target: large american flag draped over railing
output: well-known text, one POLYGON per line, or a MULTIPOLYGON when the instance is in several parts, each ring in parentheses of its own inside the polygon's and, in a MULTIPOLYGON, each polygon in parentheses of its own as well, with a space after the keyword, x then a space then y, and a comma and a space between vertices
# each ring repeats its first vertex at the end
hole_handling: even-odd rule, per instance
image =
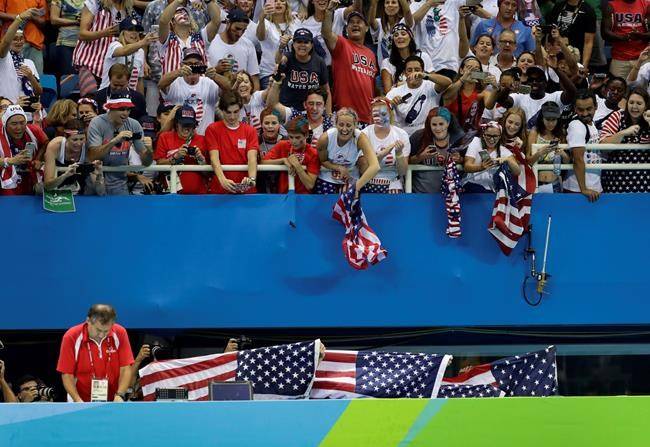
POLYGON ((509 255, 527 228, 530 214, 530 200, 526 199, 527 191, 515 180, 508 164, 503 162, 493 176, 496 196, 491 219, 489 225, 488 230, 496 240, 500 248, 505 255, 509 255))
POLYGON ((446 368, 452 357, 448 355, 435 355, 437 354, 360 351, 326 350, 325 355, 316 372, 316 378, 309 398, 329 398, 333 399, 365 397, 378 398, 435 398, 446 368))
POLYGON ((353 185, 341 194, 334 207, 332 217, 342 223, 345 228, 345 234, 342 245, 345 256, 350 265, 355 269, 362 270, 384 259, 387 255, 387 250, 381 246, 381 241, 367 223, 366 219, 361 207, 360 199, 355 197, 356 187, 353 185))
POLYGON ((313 382, 321 346, 320 340, 310 341, 236 352, 154 362, 141 369, 140 374, 144 400, 154 400, 156 388, 167 388, 182 387, 189 390, 189 400, 207 400, 209 383, 215 381, 251 381, 255 399, 291 399, 308 397, 313 382))
POLYGON ((509 357, 487 364, 475 366, 459 376, 443 379, 438 396, 447 398, 470 397, 547 396, 556 394, 558 385, 557 378, 556 349, 553 345, 544 350, 533 352, 520 356, 509 357))

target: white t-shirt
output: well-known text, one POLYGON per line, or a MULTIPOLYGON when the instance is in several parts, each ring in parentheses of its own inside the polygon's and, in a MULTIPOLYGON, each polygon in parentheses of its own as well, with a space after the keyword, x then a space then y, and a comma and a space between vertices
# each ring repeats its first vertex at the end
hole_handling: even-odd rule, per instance
POLYGON ((291 37, 296 28, 296 22, 295 20, 288 24, 281 24, 279 27, 267 19, 265 19, 265 39, 260 42, 262 53, 260 64, 260 77, 268 76, 274 73, 276 65, 275 56, 280 44, 280 38, 282 34, 289 34, 291 37))
MULTIPOLYGON (((381 70, 385 70, 389 72, 393 78, 393 85, 406 81, 406 77, 403 72, 398 80, 394 79, 396 68, 390 61, 389 58, 384 58, 383 60, 379 59, 377 60, 381 60, 381 70)), ((425 52, 420 52, 419 57, 423 59, 424 65, 424 71, 428 73, 434 73, 433 64, 429 56, 425 52)))
MULTIPOLYGON (((359 171, 357 165, 357 161, 361 153, 358 147, 358 141, 361 131, 354 129, 354 137, 347 141, 343 146, 339 146, 337 141, 338 131, 334 126, 326 132, 328 136, 328 144, 327 148, 329 161, 335 164, 344 166, 348 168, 351 177, 354 179, 359 179, 359 171)), ((321 170, 318 177, 330 183, 341 184, 345 182, 338 177, 333 176, 333 172, 329 170, 321 170)))
POLYGON ((261 129, 261 125, 260 116, 266 105, 265 101, 263 99, 263 91, 255 91, 251 97, 248 104, 244 104, 240 111, 240 114, 242 122, 248 123, 258 131, 261 129))
MULTIPOLYGON (((483 148, 479 137, 475 137, 470 143, 467 150, 466 157, 473 157, 475 164, 480 164, 482 160, 480 154, 481 151, 487 151, 490 158, 495 159, 499 157, 499 155, 496 150, 490 152, 483 148)), ((478 184, 488 189, 493 189, 493 179, 494 169, 488 170, 465 174, 469 178, 468 183, 478 184)), ((501 158, 512 156, 512 152, 503 146, 501 146, 499 151, 501 158)))
POLYGON ((427 115, 431 109, 439 105, 440 94, 435 89, 435 84, 425 79, 418 88, 410 89, 406 83, 391 89, 386 96, 389 100, 399 96, 403 97, 411 92, 411 97, 404 102, 400 104, 394 109, 396 123, 410 135, 422 128, 426 119, 427 115))
POLYGON ((198 83, 194 85, 190 85, 181 77, 177 78, 169 87, 167 93, 161 92, 164 99, 174 104, 179 105, 187 104, 192 106, 196 113, 196 117, 199 124, 197 130, 197 134, 204 135, 207 128, 215 120, 215 109, 219 96, 219 88, 217 84, 207 77, 201 76, 198 83))
MULTIPOLYGON (((328 66, 332 64, 331 54, 325 42, 321 32, 322 28, 322 22, 315 21, 314 16, 310 16, 305 20, 297 23, 296 28, 305 28, 311 31, 314 37, 314 52, 323 58, 328 66)), ((333 25, 332 29, 334 34, 342 36, 345 25, 344 12, 345 8, 339 8, 334 11, 333 20, 333 25)))
POLYGON ((127 68, 132 66, 131 76, 129 80, 129 88, 136 89, 138 81, 138 79, 144 77, 144 69, 145 55, 143 49, 141 48, 131 55, 116 57, 112 57, 115 51, 124 46, 118 41, 114 41, 109 46, 104 61, 101 85, 100 84, 100 89, 108 87, 110 82, 109 77, 109 71, 112 66, 118 63, 125 64, 127 68))
POLYGON ((14 66, 12 56, 8 50, 6 57, 0 59, 0 78, 3 80, 0 83, 0 96, 7 98, 14 103, 16 103, 18 99, 22 94, 21 89, 21 84, 18 80, 14 66))
MULTIPOLYGON (((459 63, 459 37, 458 33, 459 17, 458 8, 465 4, 465 0, 446 0, 445 3, 429 9, 421 21, 413 27, 417 48, 427 53, 431 58, 435 71, 442 69, 447 69, 458 71, 459 63)), ((426 0, 411 3, 410 9, 413 14, 424 4, 426 0)))
POLYGON ((638 86, 646 89, 650 95, 650 63, 645 63, 639 70, 636 81, 633 84, 633 86, 638 86))
POLYGON ((540 99, 534 99, 528 94, 513 93, 509 95, 513 100, 513 106, 518 107, 524 110, 528 124, 528 129, 534 127, 535 123, 535 115, 541 110, 541 106, 548 101, 552 101, 561 107, 566 104, 562 103, 561 99, 562 91, 559 91, 551 93, 546 93, 545 96, 540 99))
POLYGON ((602 120, 615 111, 618 110, 618 106, 616 109, 610 109, 606 104, 606 100, 597 95, 596 94, 597 106, 593 119, 594 123, 602 120))
POLYGON ((222 39, 220 34, 217 34, 208 47, 208 62, 210 66, 216 66, 219 60, 227 58, 236 60, 234 72, 244 70, 251 75, 259 75, 260 72, 257 60, 257 55, 254 46, 248 38, 242 36, 235 44, 226 44, 222 39))
MULTIPOLYGON (((374 123, 361 131, 369 138, 371 147, 378 153, 387 147, 393 144, 397 141, 401 141, 404 145, 402 152, 402 156, 408 158, 410 154, 411 148, 408 134, 402 129, 395 126, 391 126, 389 134, 383 139, 378 138, 375 132, 375 127, 374 123)), ((397 159, 394 148, 383 159, 379 161, 380 170, 374 178, 390 180, 391 181, 389 189, 403 189, 400 179, 398 178, 397 165, 397 159)))
MULTIPOLYGON (((586 135, 587 129, 584 123, 579 120, 574 120, 569 123, 567 131, 567 143, 570 149, 583 147, 587 144, 597 144, 599 141, 599 133, 593 123, 587 126, 589 129, 589 137, 586 144, 586 135)), ((600 171, 585 170, 585 181, 586 187, 595 191, 599 192, 603 191, 601 184, 600 171)), ((574 172, 570 170, 568 178, 563 182, 563 187, 568 190, 574 192, 581 192, 574 172)), ((585 151, 584 156, 584 160, 585 164, 591 164, 602 163, 603 159, 597 151, 585 151)))

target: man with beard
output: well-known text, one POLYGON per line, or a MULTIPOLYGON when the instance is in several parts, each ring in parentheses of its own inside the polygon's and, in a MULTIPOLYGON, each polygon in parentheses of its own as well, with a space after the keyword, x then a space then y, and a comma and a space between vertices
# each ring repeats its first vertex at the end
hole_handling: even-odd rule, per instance
POLYGON ((574 171, 570 172, 568 177, 563 184, 564 189, 571 192, 582 193, 591 202, 595 202, 602 191, 600 176, 600 171, 585 172, 585 164, 601 163, 602 159, 599 153, 586 151, 585 145, 590 144, 595 144, 599 142, 599 134, 594 124, 593 119, 597 105, 594 93, 587 90, 581 90, 576 96, 574 107, 577 118, 570 122, 567 131, 567 142, 572 154, 574 171))
POLYGON ((35 161, 41 160, 49 139, 39 126, 27 124, 27 118, 23 109, 18 105, 12 105, 7 108, 2 117, 2 132, 0 136, 0 195, 29 195, 34 193, 33 188, 35 180, 33 165, 35 161))
POLYGON ((210 44, 208 51, 208 57, 209 65, 214 66, 219 74, 226 74, 230 72, 234 72, 245 71, 251 75, 256 90, 260 90, 259 74, 260 72, 256 52, 253 44, 246 38, 242 38, 248 27, 250 20, 248 16, 240 9, 233 9, 228 13, 226 29, 215 37, 210 44))
MULTIPOLYGON (((127 90, 114 91, 104 105, 106 113, 93 118, 88 128, 88 161, 102 160, 104 166, 124 166, 129 164, 129 152, 132 146, 141 159, 144 166, 149 166, 152 162, 152 142, 150 137, 143 137, 143 130, 139 122, 129 116, 131 110, 134 106, 127 90)), ((126 172, 105 173, 106 195, 128 195, 126 172)))
POLYGON ((378 71, 375 53, 364 45, 365 36, 368 30, 368 23, 365 17, 358 11, 353 11, 348 15, 346 29, 348 38, 338 36, 332 31, 333 13, 338 6, 338 0, 330 0, 325 15, 322 28, 322 35, 332 55, 332 69, 334 89, 334 109, 337 110, 343 107, 350 107, 358 113, 359 122, 366 125, 372 122, 370 103, 374 96, 375 80, 378 71))

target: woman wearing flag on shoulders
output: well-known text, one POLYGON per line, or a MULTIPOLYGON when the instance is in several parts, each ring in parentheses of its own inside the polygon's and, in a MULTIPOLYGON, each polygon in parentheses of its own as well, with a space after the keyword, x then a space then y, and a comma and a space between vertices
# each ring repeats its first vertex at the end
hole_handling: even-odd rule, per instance
POLYGON ((493 186, 492 176, 496 167, 502 163, 508 163, 513 176, 518 176, 521 170, 519 164, 510 150, 501 145, 501 140, 503 132, 501 125, 493 120, 484 125, 481 125, 482 131, 480 137, 475 137, 468 147, 464 163, 464 168, 467 182, 464 186, 465 192, 478 193, 492 192, 493 186))
POLYGON ((344 107, 336 113, 335 127, 330 129, 319 138, 317 146, 320 161, 325 170, 321 170, 314 189, 315 194, 330 194, 341 193, 347 183, 355 182, 357 194, 379 171, 379 163, 367 136, 357 129, 358 115, 352 108, 344 107), (363 174, 359 176, 360 167, 363 174))

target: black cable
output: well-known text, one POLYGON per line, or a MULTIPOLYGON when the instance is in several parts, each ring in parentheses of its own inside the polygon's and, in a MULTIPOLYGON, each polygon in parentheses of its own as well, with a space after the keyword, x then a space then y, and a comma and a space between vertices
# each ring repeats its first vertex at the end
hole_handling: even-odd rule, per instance
POLYGON ((522 286, 522 292, 524 299, 528 305, 534 307, 538 306, 541 302, 543 297, 543 293, 539 293, 539 299, 535 302, 529 300, 528 297, 526 289, 529 277, 531 276, 527 275, 526 275, 523 281, 522 286))

